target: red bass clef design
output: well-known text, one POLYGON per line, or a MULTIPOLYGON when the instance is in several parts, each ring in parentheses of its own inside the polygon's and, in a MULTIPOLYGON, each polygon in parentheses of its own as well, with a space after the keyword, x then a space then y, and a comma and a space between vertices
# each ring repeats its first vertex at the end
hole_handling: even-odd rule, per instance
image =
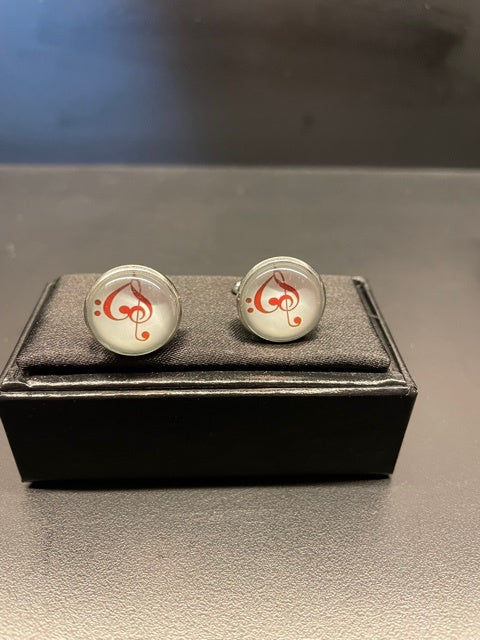
MULTIPOLYGON (((260 286, 255 295, 253 301, 254 306, 259 312, 267 314, 277 311, 283 311, 286 315, 288 324, 292 327, 296 327, 300 325, 303 320, 298 316, 291 318, 291 312, 297 307, 300 302, 300 294, 295 288, 286 282, 282 272, 278 271, 274 271, 272 275, 260 286), (280 297, 270 297, 267 302, 271 309, 265 308, 264 297, 264 292, 268 285, 274 281, 284 292, 280 297)), ((247 309, 250 313, 254 311, 253 306, 247 309)), ((251 303, 253 299, 247 298, 247 302, 251 303)))
MULTIPOLYGON (((153 309, 151 302, 141 293, 141 282, 133 278, 130 282, 119 287, 109 294, 103 303, 103 311, 108 318, 115 321, 129 320, 135 324, 135 338, 140 341, 145 341, 149 339, 150 335, 149 331, 144 331, 139 335, 139 325, 146 322, 152 317, 153 309), (125 304, 115 307, 115 303, 117 295, 128 287, 135 298, 137 302, 131 306, 125 304)), ((102 304, 101 300, 95 300, 95 304, 100 305, 102 304)), ((95 315, 100 315, 100 311, 95 311, 95 315)))

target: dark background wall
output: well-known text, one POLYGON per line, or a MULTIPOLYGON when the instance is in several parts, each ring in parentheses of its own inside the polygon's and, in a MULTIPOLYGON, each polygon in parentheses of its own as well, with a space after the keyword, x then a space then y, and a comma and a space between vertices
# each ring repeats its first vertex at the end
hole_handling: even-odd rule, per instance
POLYGON ((236 0, 68 0, 1 0, 0 11, 0 162, 109 162, 120 163, 285 164, 477 167, 480 162, 480 3, 463 0, 257 0, 243 3, 236 0))

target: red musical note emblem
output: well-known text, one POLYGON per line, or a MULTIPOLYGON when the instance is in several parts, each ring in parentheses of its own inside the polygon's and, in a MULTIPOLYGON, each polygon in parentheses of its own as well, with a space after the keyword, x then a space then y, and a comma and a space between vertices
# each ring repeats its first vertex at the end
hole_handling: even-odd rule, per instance
POLYGON ((246 298, 247 303, 253 303, 255 307, 248 307, 247 311, 251 313, 256 309, 260 312, 266 314, 281 311, 286 314, 288 325, 292 327, 298 327, 303 320, 298 316, 291 318, 291 312, 297 307, 300 302, 300 296, 298 291, 292 286, 286 283, 283 274, 279 271, 274 271, 272 275, 262 284, 255 294, 254 299, 250 298, 246 298), (266 308, 264 298, 265 294, 265 290, 270 283, 278 285, 284 292, 280 297, 271 297, 265 302, 272 307, 270 309, 266 308))
MULTIPOLYGON (((152 317, 153 309, 151 302, 141 293, 141 283, 138 279, 133 279, 128 283, 121 286, 108 295, 103 304, 103 311, 108 318, 115 321, 129 320, 135 324, 135 339, 141 341, 145 341, 149 339, 150 335, 149 331, 143 331, 139 336, 139 325, 145 323, 152 317), (131 306, 124 304, 117 306, 115 304, 116 298, 120 292, 129 287, 137 302, 131 306)), ((96 298, 95 305, 101 305, 102 301, 96 298)), ((94 314, 99 317, 102 313, 97 309, 94 314)))

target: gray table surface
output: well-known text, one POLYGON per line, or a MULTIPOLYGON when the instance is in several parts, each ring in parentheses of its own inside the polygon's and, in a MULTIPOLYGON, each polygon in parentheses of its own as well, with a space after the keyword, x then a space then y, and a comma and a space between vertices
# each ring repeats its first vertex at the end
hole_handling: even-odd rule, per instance
POLYGON ((262 258, 280 254, 299 256, 324 273, 353 274, 367 277, 420 392, 393 475, 390 479, 275 486, 77 489, 38 489, 21 482, 2 428, 0 436, 0 639, 9 639, 251 639, 255 640, 480 638, 480 565, 479 304, 480 172, 207 167, 7 166, 0 167, 1 362, 3 366, 45 283, 63 273, 102 272, 115 265, 134 262, 152 266, 167 274, 241 274, 262 258))

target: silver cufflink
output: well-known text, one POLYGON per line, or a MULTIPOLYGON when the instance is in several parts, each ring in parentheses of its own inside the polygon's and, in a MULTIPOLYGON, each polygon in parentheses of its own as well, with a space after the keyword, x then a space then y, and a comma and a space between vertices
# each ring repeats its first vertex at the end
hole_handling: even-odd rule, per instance
POLYGON ((181 318, 181 301, 174 284, 164 275, 148 267, 140 265, 122 265, 109 270, 97 279, 86 296, 84 304, 84 313, 85 321, 95 339, 107 349, 118 354, 133 356, 145 355, 158 349, 167 343, 177 331, 181 318))
POLYGON ((324 283, 316 271, 306 262, 292 257, 280 256, 266 259, 257 264, 247 272, 243 279, 235 284, 231 291, 236 295, 238 316, 243 324, 248 330, 267 341, 278 342, 285 342, 297 340, 308 334, 317 327, 323 314, 326 300, 324 283))

